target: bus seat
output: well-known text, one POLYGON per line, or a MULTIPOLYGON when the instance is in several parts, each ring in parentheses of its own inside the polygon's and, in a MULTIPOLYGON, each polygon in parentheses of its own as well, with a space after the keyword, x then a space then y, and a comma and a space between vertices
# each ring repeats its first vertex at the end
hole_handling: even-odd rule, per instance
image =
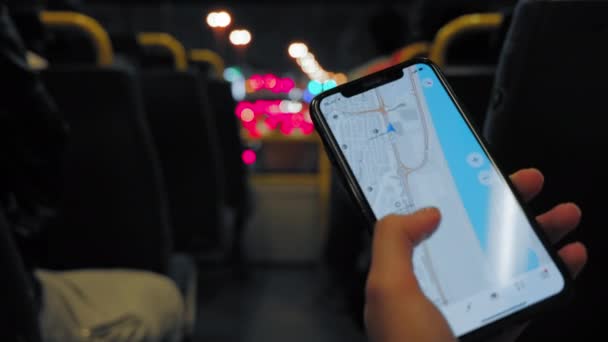
POLYGON ((532 205, 536 212, 544 211, 562 201, 573 201, 582 208, 583 216, 580 228, 565 241, 581 240, 588 246, 589 264, 576 281, 574 301, 567 307, 537 320, 525 333, 520 341, 557 340, 585 340, 584 336, 594 337, 603 334, 604 329, 597 308, 605 308, 608 304, 605 290, 608 285, 604 274, 607 266, 606 237, 603 215, 605 210, 603 189, 608 188, 605 171, 608 153, 604 152, 606 127, 598 123, 605 114, 605 94, 608 70, 602 66, 608 58, 608 50, 603 47, 608 37, 608 2, 567 0, 561 1, 521 1, 516 9, 511 27, 503 49, 491 104, 484 132, 499 163, 509 172, 526 167, 538 167, 545 175, 545 189, 532 205))
POLYGON ((429 57, 441 67, 449 83, 460 100, 474 123, 479 127, 483 125, 490 99, 498 56, 498 52, 503 39, 503 29, 508 23, 508 18, 501 13, 475 13, 458 17, 445 24, 437 33, 434 39, 429 57))
POLYGON ((483 126, 487 110, 490 102, 496 70, 494 66, 478 66, 447 67, 444 71, 447 79, 455 94, 460 100, 466 112, 476 126, 480 128, 483 126))
POLYGON ((200 70, 203 75, 207 75, 211 78, 218 79, 222 79, 225 67, 225 62, 219 54, 211 50, 207 49, 194 49, 189 51, 189 56, 190 64, 200 70))
POLYGON ((188 72, 178 72, 171 70, 143 71, 141 76, 145 107, 153 138, 161 163, 167 188, 175 247, 177 251, 194 253, 198 251, 213 250, 221 245, 223 190, 223 175, 221 157, 214 125, 211 121, 210 109, 205 94, 205 86, 196 73, 188 72))
POLYGON ((42 74, 44 82, 63 113, 71 128, 66 154, 64 177, 64 198, 60 216, 53 228, 53 234, 49 234, 49 251, 47 260, 52 268, 67 269, 93 267, 124 267, 154 271, 166 274, 171 248, 171 239, 165 195, 160 168, 143 113, 140 89, 134 75, 117 69, 98 69, 81 67, 63 70, 49 70, 42 74))
POLYGON ((237 118, 234 113, 236 103, 231 94, 230 84, 224 81, 208 80, 208 96, 212 108, 211 113, 215 116, 214 120, 218 134, 220 147, 223 152, 224 185, 226 197, 226 204, 234 211, 234 235, 232 239, 232 253, 233 261, 242 261, 243 253, 241 244, 246 224, 253 209, 253 197, 249 183, 248 172, 241 158, 244 147, 240 134, 240 126, 237 118))
POLYGON ((141 68, 141 63, 144 57, 144 49, 139 43, 135 34, 128 32, 110 32, 110 36, 114 50, 114 64, 136 69, 136 70, 141 68))
POLYGON ((43 11, 40 15, 41 21, 44 25, 49 37, 45 43, 45 56, 50 62, 52 66, 86 65, 96 65, 103 67, 112 65, 113 61, 113 48, 108 34, 98 21, 93 18, 78 12, 62 11, 43 11))
POLYGON ((137 39, 142 48, 143 53, 141 61, 142 67, 149 69, 156 69, 160 68, 164 69, 168 67, 180 71, 184 71, 188 70, 188 60, 187 53, 182 43, 170 34, 162 32, 142 32, 137 35, 137 39))

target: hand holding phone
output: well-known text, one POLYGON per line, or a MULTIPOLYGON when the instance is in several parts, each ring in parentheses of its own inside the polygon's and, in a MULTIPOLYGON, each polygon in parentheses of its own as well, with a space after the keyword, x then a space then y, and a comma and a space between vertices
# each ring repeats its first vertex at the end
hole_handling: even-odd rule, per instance
POLYGON ((456 336, 462 338, 479 336, 527 318, 535 311, 564 300, 570 289, 570 278, 563 263, 552 249, 538 225, 525 209, 521 197, 515 193, 513 184, 502 174, 479 135, 470 123, 438 68, 426 59, 404 63, 323 93, 314 100, 312 106, 313 119, 331 158, 340 170, 349 191, 371 223, 392 214, 408 214, 429 206, 440 208, 443 219, 437 233, 414 249, 412 260, 416 280, 426 298, 440 310, 456 336))
MULTIPOLYGON (((424 295, 417 284, 412 284, 411 279, 414 275, 408 267, 412 262, 412 247, 434 232, 439 222, 440 212, 423 210, 412 215, 387 217, 379 222, 374 230, 374 240, 372 250, 373 260, 367 282, 366 323, 371 341, 379 342, 409 340, 442 341, 451 341, 455 338, 445 319, 424 295), (386 319, 386 317, 399 317, 398 320, 386 319)), ((576 205, 569 203, 560 205, 537 218, 542 229, 546 231, 554 242, 576 228, 581 218, 581 211, 576 205)), ((511 177, 515 187, 524 199, 530 200, 540 192, 543 184, 543 176, 537 169, 521 170, 511 177)), ((575 276, 581 271, 587 259, 585 247, 579 243, 572 243, 561 249, 559 253, 571 274, 575 276)), ((508 329, 494 340, 502 342, 515 341, 524 326, 508 329)))
POLYGON ((376 342, 403 341, 434 341, 441 342, 456 341, 455 337, 447 322, 438 309, 427 299, 417 283, 413 268, 412 257, 414 247, 420 243, 435 231, 440 221, 440 214, 437 209, 431 208, 422 210, 410 215, 402 216, 393 215, 378 222, 374 231, 374 236, 372 248, 372 261, 366 287, 366 298, 365 319, 368 335, 371 341, 376 342))

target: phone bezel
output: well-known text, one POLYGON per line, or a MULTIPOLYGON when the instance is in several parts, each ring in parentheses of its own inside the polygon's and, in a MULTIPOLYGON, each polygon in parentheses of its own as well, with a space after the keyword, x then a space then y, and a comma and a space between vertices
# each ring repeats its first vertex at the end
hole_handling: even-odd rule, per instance
POLYGON ((496 161, 480 131, 468 116, 448 83, 446 78, 437 65, 425 58, 415 58, 342 85, 324 92, 315 97, 311 103, 311 117, 328 155, 333 165, 339 170, 338 174, 351 197, 360 207, 369 224, 369 230, 372 231, 376 218, 367 200, 331 131, 323 115, 320 107, 322 100, 329 96, 346 91, 352 94, 354 88, 361 92, 366 91, 392 81, 396 72, 415 64, 425 64, 433 70, 457 108, 460 114, 495 168, 499 176, 503 178, 517 199, 535 233, 537 234, 543 246, 559 270, 564 281, 564 287, 560 292, 541 301, 463 335, 458 338, 464 341, 472 341, 494 335, 501 331, 530 319, 547 308, 562 305, 569 301, 573 293, 573 280, 565 265, 549 241, 548 237, 540 228, 530 210, 516 190, 509 177, 505 176, 503 170, 496 161))

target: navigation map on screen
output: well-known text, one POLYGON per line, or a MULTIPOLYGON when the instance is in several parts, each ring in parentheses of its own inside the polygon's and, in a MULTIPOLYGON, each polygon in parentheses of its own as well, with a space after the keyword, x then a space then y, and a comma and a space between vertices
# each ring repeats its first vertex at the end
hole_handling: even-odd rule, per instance
POLYGON ((404 69, 404 76, 398 80, 350 97, 338 93, 324 98, 320 105, 321 111, 339 147, 377 219, 390 214, 406 214, 428 206, 440 208, 443 221, 434 235, 414 250, 414 271, 424 292, 441 310, 458 336, 557 293, 564 287, 564 280, 536 235, 512 192, 495 168, 432 68, 425 64, 417 64, 404 69))

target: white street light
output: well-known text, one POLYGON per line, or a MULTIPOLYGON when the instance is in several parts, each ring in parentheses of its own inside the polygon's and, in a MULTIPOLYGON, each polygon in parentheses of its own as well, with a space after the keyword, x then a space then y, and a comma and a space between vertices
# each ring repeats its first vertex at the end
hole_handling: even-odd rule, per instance
POLYGON ((230 41, 233 45, 238 46, 244 46, 250 43, 252 39, 251 33, 247 30, 242 29, 244 30, 234 30, 230 33, 229 38, 230 41))
POLYGON ((308 48, 304 43, 298 42, 293 42, 295 43, 290 44, 288 50, 289 55, 293 58, 302 58, 308 54, 308 48))
POLYGON ((225 28, 230 25, 232 19, 229 13, 225 11, 220 11, 218 12, 210 12, 207 16, 206 21, 209 26, 213 28, 225 28))

